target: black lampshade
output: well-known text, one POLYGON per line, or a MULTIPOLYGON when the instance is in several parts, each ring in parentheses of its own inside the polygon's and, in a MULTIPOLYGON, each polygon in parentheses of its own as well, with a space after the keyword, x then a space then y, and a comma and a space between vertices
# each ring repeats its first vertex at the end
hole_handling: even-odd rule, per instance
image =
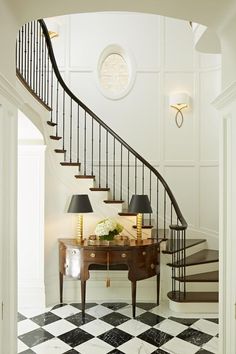
POLYGON ((93 212, 93 211, 89 198, 87 194, 79 194, 77 195, 73 195, 68 209, 68 213, 86 213, 93 212))
POLYGON ((147 195, 133 195, 130 202, 128 209, 129 212, 136 213, 152 213, 152 210, 149 199, 147 195))

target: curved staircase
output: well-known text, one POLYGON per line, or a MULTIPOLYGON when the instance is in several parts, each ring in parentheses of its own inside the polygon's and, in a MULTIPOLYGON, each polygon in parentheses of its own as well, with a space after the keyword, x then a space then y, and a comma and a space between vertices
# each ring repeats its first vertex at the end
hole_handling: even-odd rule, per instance
POLYGON ((50 112, 51 118, 47 123, 50 130, 49 136, 57 145, 53 152, 61 157, 60 166, 69 167, 77 168, 77 172, 74 176, 79 181, 83 179, 92 180, 91 193, 107 192, 107 198, 102 201, 106 204, 121 205, 119 215, 123 217, 136 216, 126 210, 133 194, 148 194, 153 212, 147 216, 142 227, 150 230, 152 236, 162 240, 165 247, 162 252, 163 264, 167 264, 170 271, 167 277, 163 278, 162 283, 170 283, 166 288, 172 308, 178 311, 186 311, 186 304, 200 304, 200 310, 204 310, 204 306, 208 303, 215 304, 218 300, 218 251, 206 249, 206 240, 200 239, 186 239, 187 223, 170 188, 158 171, 133 149, 78 98, 74 95, 65 83, 58 69, 51 42, 46 25, 42 19, 25 24, 18 33, 16 49, 16 70, 18 78, 36 99, 50 112))

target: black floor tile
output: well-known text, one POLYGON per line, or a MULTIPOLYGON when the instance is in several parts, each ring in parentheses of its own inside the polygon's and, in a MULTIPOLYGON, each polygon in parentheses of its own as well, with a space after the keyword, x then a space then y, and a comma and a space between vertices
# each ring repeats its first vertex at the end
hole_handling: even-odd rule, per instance
POLYGON ((197 352, 195 353, 198 354, 213 354, 215 353, 206 350, 202 348, 197 352))
POLYGON ((35 352, 30 349, 28 349, 22 352, 19 353, 21 354, 35 354, 35 352))
POLYGON ((150 354, 169 354, 169 353, 161 349, 158 349, 153 352, 150 354))
POLYGON ((102 303, 102 306, 106 307, 114 311, 116 311, 126 306, 128 306, 128 303, 124 303, 125 302, 121 303, 102 303))
POLYGON ((191 328, 188 328, 178 335, 177 337, 188 342, 200 347, 204 344, 208 342, 213 336, 191 328))
POLYGON ((117 349, 115 349, 113 350, 106 354, 124 354, 124 353, 117 349))
POLYGON ((68 351, 63 354, 81 354, 79 352, 74 349, 72 349, 68 351))
POLYGON ((115 327, 122 324, 123 323, 129 320, 130 320, 130 318, 124 315, 117 312, 113 312, 111 313, 106 315, 100 318, 100 320, 104 320, 102 321, 106 322, 115 327))
POLYGON ((205 319, 214 323, 219 324, 219 319, 217 318, 207 318, 205 319))
POLYGON ((73 330, 63 334, 57 337, 61 340, 72 347, 73 348, 95 337, 79 328, 77 328, 73 330))
POLYGON ((26 317, 20 313, 18 311, 17 318, 18 323, 19 322, 26 319, 28 318, 26 317))
POLYGON ((173 316, 169 317, 169 319, 177 322, 187 326, 190 326, 194 323, 200 319, 198 318, 182 318, 172 317, 173 316))
POLYGON ((136 303, 136 306, 145 310, 148 311, 152 309, 158 305, 155 303, 136 303))
POLYGON ((51 312, 47 312, 40 315, 36 316, 30 319, 34 322, 40 326, 44 326, 59 320, 62 318, 56 315, 51 312))
MULTIPOLYGON (((94 307, 98 305, 97 303, 86 303, 85 305, 85 309, 88 309, 94 307)), ((82 310, 82 304, 80 303, 70 303, 70 305, 75 307, 80 310, 82 310)))
POLYGON ((154 328, 150 328, 145 332, 139 335, 138 338, 139 338, 157 347, 159 347, 163 345, 171 339, 174 337, 164 332, 158 330, 154 328))
POLYGON ((59 304, 54 306, 51 310, 53 310, 63 307, 67 305, 66 303, 61 303, 59 304))
POLYGON ((116 348, 121 345, 123 344, 132 338, 133 338, 133 336, 116 328, 114 328, 98 336, 98 338, 111 345, 116 348))
POLYGON ((66 320, 75 325, 79 327, 80 326, 84 324, 88 323, 96 319, 96 318, 90 315, 85 313, 85 316, 83 317, 81 312, 76 314, 75 314, 66 318, 66 320))
POLYGON ((38 329, 32 331, 25 334, 19 336, 18 338, 30 348, 46 341, 50 339, 54 338, 54 336, 43 329, 42 328, 38 328, 38 329))
POLYGON ((136 317, 136 320, 140 321, 150 326, 154 326, 159 323, 166 319, 165 318, 157 315, 150 312, 146 312, 142 314, 141 315, 136 317))

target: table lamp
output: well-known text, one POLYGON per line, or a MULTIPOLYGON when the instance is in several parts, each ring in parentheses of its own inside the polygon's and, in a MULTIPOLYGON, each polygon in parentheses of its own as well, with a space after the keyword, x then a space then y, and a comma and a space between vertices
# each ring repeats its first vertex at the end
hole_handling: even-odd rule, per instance
POLYGON ((77 231, 76 240, 79 244, 83 242, 83 213, 88 213, 93 211, 89 198, 87 194, 79 194, 77 195, 73 195, 68 209, 68 213, 75 213, 79 214, 78 217, 77 231))
POLYGON ((149 199, 147 195, 133 195, 130 202, 128 209, 129 212, 133 213, 137 213, 137 217, 136 221, 137 225, 137 240, 142 240, 142 214, 145 213, 152 213, 152 210, 149 199))

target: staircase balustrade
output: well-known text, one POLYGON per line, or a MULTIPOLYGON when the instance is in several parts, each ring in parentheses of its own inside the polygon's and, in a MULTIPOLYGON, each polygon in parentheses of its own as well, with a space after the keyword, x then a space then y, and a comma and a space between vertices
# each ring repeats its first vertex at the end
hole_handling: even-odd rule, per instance
POLYGON ((132 194, 148 194, 154 214, 148 216, 147 226, 156 228, 152 232, 153 237, 160 237, 160 229, 162 229, 162 239, 167 239, 169 229, 170 239, 176 252, 173 253, 173 262, 177 260, 180 264, 180 268, 172 268, 172 292, 181 291, 185 293, 185 281, 182 289, 176 289, 176 276, 185 276, 185 248, 187 224, 181 212, 177 202, 167 183, 158 171, 130 146, 76 96, 68 87, 62 77, 58 68, 49 34, 44 20, 38 20, 25 24, 19 31, 16 46, 16 68, 17 76, 26 87, 44 106, 51 113, 51 119, 47 123, 55 131, 50 137, 58 141, 60 148, 54 150, 63 156, 62 166, 78 166, 78 177, 96 177, 97 189, 110 188, 110 201, 124 202, 124 209, 129 204, 132 194))

